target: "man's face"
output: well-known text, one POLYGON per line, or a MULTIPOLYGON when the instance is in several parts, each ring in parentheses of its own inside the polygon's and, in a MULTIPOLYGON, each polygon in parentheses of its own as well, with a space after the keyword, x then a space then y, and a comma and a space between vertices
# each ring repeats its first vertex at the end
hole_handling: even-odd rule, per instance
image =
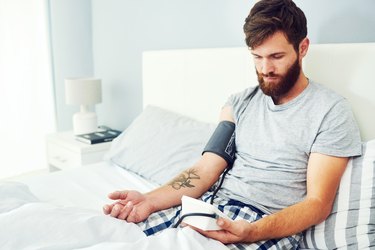
POLYGON ((301 69, 299 57, 293 47, 281 32, 277 32, 272 36, 264 41, 263 43, 252 50, 252 54, 253 54, 260 88, 265 94, 275 98, 281 97, 290 91, 295 85, 300 75, 301 69))

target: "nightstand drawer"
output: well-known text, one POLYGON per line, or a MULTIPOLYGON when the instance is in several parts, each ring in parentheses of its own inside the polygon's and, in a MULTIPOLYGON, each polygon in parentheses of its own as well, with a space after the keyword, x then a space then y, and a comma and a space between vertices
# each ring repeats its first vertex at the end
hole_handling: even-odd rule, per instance
POLYGON ((48 150, 47 155, 48 161, 51 165, 60 169, 62 169, 73 168, 81 165, 81 155, 76 152, 70 150, 59 145, 53 143, 49 143, 47 148, 48 150))
POLYGON ((61 132, 48 135, 46 139, 47 143, 47 159, 50 166, 50 170, 52 171, 78 167, 102 161, 103 157, 110 147, 111 142, 106 142, 94 144, 87 144, 76 140, 74 135, 72 131, 68 131, 64 132, 61 132))

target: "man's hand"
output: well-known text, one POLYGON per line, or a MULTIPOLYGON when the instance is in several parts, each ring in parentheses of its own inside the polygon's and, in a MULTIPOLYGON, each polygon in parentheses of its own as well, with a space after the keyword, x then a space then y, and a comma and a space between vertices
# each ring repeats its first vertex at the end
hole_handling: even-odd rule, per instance
POLYGON ((192 227, 194 229, 200 233, 205 236, 219 241, 225 244, 232 243, 247 242, 251 242, 252 224, 244 220, 231 221, 231 220, 220 218, 217 221, 218 226, 223 230, 211 230, 207 231, 192 227))
POLYGON ((112 204, 108 204, 103 207, 103 212, 113 217, 131 222, 137 223, 145 220, 153 211, 151 202, 147 200, 146 196, 137 191, 132 190, 128 191, 116 191, 108 195, 109 198, 113 200, 118 200, 112 204))

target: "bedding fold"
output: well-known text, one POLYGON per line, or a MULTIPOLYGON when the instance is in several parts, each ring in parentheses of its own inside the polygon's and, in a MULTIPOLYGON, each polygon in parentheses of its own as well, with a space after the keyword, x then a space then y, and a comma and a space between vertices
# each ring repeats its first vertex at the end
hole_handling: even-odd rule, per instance
POLYGON ((168 229, 155 236, 147 237, 136 224, 113 218, 103 214, 95 209, 90 209, 71 206, 60 206, 40 201, 36 196, 31 193, 27 185, 21 183, 11 182, 4 182, 0 184, 0 247, 2 250, 41 249, 45 250, 82 249, 88 250, 105 249, 187 249, 228 249, 222 244, 214 240, 206 238, 189 228, 177 229, 168 229))

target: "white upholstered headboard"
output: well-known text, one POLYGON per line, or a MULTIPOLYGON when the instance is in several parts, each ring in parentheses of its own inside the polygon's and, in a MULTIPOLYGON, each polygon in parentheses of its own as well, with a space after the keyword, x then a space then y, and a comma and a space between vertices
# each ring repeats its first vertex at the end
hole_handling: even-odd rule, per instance
MULTIPOLYGON (((143 54, 143 105, 152 104, 196 118, 200 120, 217 123, 220 110, 230 94, 240 91, 249 86, 257 84, 255 71, 251 55, 247 47, 235 48, 195 49, 180 50, 148 51, 143 54)), ((355 44, 315 44, 310 46, 308 54, 304 61, 303 65, 305 72, 308 77, 337 91, 349 100, 360 127, 363 141, 375 138, 375 43, 359 43, 355 44)))

